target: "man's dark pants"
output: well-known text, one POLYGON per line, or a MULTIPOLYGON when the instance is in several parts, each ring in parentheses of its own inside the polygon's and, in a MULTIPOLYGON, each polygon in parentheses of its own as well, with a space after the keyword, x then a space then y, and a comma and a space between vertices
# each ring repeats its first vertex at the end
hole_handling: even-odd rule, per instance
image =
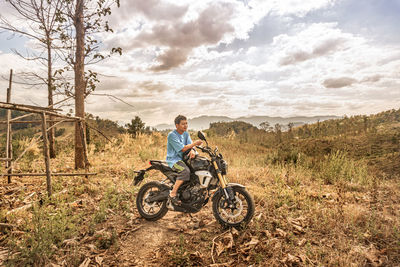
POLYGON ((178 173, 177 180, 189 181, 190 179, 190 170, 188 166, 181 160, 180 160, 173 165, 172 170, 178 173))

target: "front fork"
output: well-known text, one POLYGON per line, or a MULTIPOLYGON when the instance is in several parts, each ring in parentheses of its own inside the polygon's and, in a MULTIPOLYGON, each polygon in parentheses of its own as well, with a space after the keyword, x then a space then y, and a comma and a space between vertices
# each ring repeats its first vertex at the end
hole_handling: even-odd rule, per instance
POLYGON ((222 175, 221 171, 218 167, 218 165, 214 159, 213 161, 213 165, 217 173, 217 175, 224 193, 225 199, 227 200, 229 208, 234 208, 235 206, 235 196, 232 187, 228 187, 227 185, 228 183, 226 178, 225 175, 222 175))

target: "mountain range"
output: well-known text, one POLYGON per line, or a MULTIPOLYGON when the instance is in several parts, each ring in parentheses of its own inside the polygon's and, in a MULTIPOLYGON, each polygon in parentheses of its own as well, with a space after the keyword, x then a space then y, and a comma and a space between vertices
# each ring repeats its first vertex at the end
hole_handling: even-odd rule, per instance
MULTIPOLYGON (((285 128, 290 121, 295 126, 300 126, 305 124, 314 123, 318 121, 322 121, 332 119, 337 119, 342 117, 336 116, 315 116, 309 117, 305 116, 289 117, 286 118, 282 117, 256 116, 244 117, 232 118, 225 116, 202 116, 188 119, 189 129, 194 130, 201 130, 208 129, 210 124, 216 122, 222 122, 243 121, 251 124, 257 127, 263 122, 268 122, 271 127, 278 123, 285 128)), ((172 124, 159 124, 153 127, 160 131, 170 129, 175 129, 175 126, 172 124)))

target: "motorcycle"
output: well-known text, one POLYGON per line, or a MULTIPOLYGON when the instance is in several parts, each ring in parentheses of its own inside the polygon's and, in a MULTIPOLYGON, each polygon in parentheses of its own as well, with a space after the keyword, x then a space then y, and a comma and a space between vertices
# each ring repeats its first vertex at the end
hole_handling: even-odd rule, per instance
POLYGON ((137 171, 137 175, 134 179, 134 185, 139 185, 144 178, 145 173, 151 170, 157 170, 162 172, 165 176, 164 181, 151 181, 143 185, 140 189, 137 195, 136 202, 137 209, 140 215, 147 220, 154 221, 161 219, 169 210, 187 213, 196 213, 209 202, 210 197, 212 202, 212 209, 215 219, 225 228, 232 227, 241 229, 250 222, 254 214, 255 208, 254 201, 252 197, 243 185, 235 183, 228 183, 226 177, 228 166, 221 153, 218 152, 218 148, 211 149, 203 133, 199 130, 198 137, 206 143, 206 147, 196 146, 202 152, 208 154, 209 158, 197 155, 192 159, 189 158, 190 149, 184 153, 183 160, 190 169, 190 180, 182 184, 178 190, 178 196, 181 202, 181 205, 174 205, 168 198, 170 190, 171 191, 176 180, 177 173, 172 170, 165 161, 157 160, 150 160, 151 167, 137 171))

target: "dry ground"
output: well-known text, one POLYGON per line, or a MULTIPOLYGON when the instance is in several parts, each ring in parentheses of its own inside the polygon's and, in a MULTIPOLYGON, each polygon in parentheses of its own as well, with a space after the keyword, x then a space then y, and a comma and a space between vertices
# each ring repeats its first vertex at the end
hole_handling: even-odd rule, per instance
MULTIPOLYGON (((92 164, 92 170, 98 172, 98 176, 89 178, 58 177, 53 179, 54 198, 46 199, 45 178, 14 178, 13 184, 7 185, 4 177, 0 189, 0 259, 5 265, 70 266, 256 266, 399 266, 400 259, 400 182, 394 179, 363 184, 345 181, 329 184, 315 177, 315 173, 301 166, 268 166, 265 161, 267 151, 251 145, 241 145, 232 141, 216 140, 229 163, 229 181, 245 184, 254 197, 256 204, 256 213, 248 228, 240 232, 224 230, 213 220, 210 204, 192 218, 184 214, 170 212, 162 219, 156 222, 147 222, 139 217, 134 204, 138 188, 132 186, 132 170, 145 167, 150 158, 164 158, 165 144, 164 137, 157 135, 135 139, 125 136, 96 150, 91 144, 89 159, 92 164), (27 209, 14 211, 21 206, 27 209)), ((65 148, 52 163, 53 170, 72 171, 73 162, 72 151, 65 148)), ((20 170, 42 171, 41 156, 33 157, 17 166, 20 170)), ((157 180, 161 177, 154 172, 147 180, 157 180)))

